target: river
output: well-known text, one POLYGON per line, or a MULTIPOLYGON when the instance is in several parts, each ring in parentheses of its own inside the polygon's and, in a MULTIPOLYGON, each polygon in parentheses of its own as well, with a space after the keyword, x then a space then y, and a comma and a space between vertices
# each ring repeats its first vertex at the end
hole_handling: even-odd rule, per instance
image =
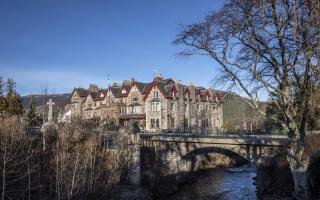
POLYGON ((253 177, 256 176, 256 171, 255 166, 250 164, 239 167, 233 168, 222 168, 210 170, 198 173, 196 178, 192 181, 190 181, 181 186, 177 192, 170 196, 160 199, 165 200, 206 200, 253 200, 257 199, 256 194, 256 188, 253 184, 253 177))

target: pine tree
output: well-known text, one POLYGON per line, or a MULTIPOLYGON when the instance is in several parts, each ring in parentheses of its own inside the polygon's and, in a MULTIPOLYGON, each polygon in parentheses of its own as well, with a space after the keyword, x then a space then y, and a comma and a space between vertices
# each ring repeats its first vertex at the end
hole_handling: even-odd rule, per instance
POLYGON ((4 97, 4 84, 3 79, 4 78, 0 77, 0 116, 3 116, 5 112, 6 108, 6 99, 4 97))
POLYGON ((29 126, 36 126, 37 124, 36 108, 35 103, 35 99, 33 95, 31 98, 30 106, 29 110, 27 114, 27 119, 29 123, 29 126))
POLYGON ((4 86, 3 77, 0 77, 0 96, 2 96, 3 98, 4 94, 4 86))
POLYGON ((6 98, 7 106, 6 112, 10 115, 21 115, 23 112, 22 100, 21 100, 20 96, 15 90, 15 82, 12 80, 14 79, 8 79, 7 82, 6 98))

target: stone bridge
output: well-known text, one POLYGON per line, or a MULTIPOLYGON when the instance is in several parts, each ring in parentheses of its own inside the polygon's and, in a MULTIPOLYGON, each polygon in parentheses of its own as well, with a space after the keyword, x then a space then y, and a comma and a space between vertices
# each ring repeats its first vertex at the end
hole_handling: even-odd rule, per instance
MULTIPOLYGON (((204 159, 210 162, 219 159, 219 157, 215 160, 209 157, 213 155, 221 154, 230 159, 234 161, 234 164, 241 164, 250 162, 255 163, 261 158, 273 157, 279 153, 283 153, 287 154, 290 147, 290 142, 287 136, 271 135, 200 135, 167 133, 163 134, 141 133, 132 135, 132 140, 135 147, 134 154, 134 161, 132 173, 132 182, 138 184, 146 184, 152 188, 161 188, 160 185, 164 185, 165 191, 169 191, 176 186, 177 183, 185 181, 190 172, 205 168, 199 168, 199 164, 204 159)), ((296 166, 296 161, 292 162, 292 158, 288 157, 288 162, 290 166, 294 181, 295 191, 295 196, 306 196, 309 191, 307 183, 307 175, 306 171, 309 164, 309 159, 301 166, 296 166)), ((209 168, 212 166, 205 166, 209 168)))
POLYGON ((245 135, 241 136, 237 135, 230 135, 226 136, 220 135, 203 135, 177 134, 171 134, 169 133, 163 134, 139 133, 141 149, 141 167, 146 168, 142 170, 147 170, 150 164, 146 164, 147 167, 144 166, 146 162, 159 162, 166 166, 166 174, 178 174, 182 172, 188 172, 197 170, 199 162, 213 153, 223 154, 231 159, 237 164, 241 164, 249 162, 257 162, 260 157, 267 157, 272 156, 282 151, 286 151, 289 144, 288 138, 284 136, 274 136, 270 135, 266 136, 256 135, 245 135))

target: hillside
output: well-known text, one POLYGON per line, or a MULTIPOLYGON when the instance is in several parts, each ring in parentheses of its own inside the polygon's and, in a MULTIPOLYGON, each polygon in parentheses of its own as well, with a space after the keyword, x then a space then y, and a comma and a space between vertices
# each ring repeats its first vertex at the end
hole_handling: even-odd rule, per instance
MULTIPOLYGON (((242 97, 236 94, 233 93, 229 93, 223 100, 223 107, 224 123, 231 123, 239 127, 242 127, 244 122, 246 122, 248 126, 251 122, 255 126, 259 126, 259 124, 263 123, 265 119, 265 117, 263 116, 255 110, 252 109, 242 97)), ((265 102, 260 102, 262 109, 265 110, 267 105, 265 102)))
POLYGON ((30 105, 31 97, 34 96, 37 109, 38 112, 41 106, 42 106, 44 102, 46 102, 50 99, 52 99, 55 103, 55 107, 59 109, 64 109, 64 106, 68 103, 71 94, 67 93, 63 94, 57 94, 47 95, 44 99, 44 96, 42 95, 32 95, 22 96, 22 103, 25 110, 28 110, 30 105))

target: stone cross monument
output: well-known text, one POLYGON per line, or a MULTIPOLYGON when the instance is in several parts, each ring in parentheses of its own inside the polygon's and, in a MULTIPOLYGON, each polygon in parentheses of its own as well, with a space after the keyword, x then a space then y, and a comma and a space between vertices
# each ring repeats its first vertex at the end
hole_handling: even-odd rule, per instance
POLYGON ((53 99, 49 99, 49 101, 47 103, 48 107, 49 105, 48 116, 48 122, 51 122, 53 119, 53 105, 55 105, 55 103, 51 100, 53 99))

